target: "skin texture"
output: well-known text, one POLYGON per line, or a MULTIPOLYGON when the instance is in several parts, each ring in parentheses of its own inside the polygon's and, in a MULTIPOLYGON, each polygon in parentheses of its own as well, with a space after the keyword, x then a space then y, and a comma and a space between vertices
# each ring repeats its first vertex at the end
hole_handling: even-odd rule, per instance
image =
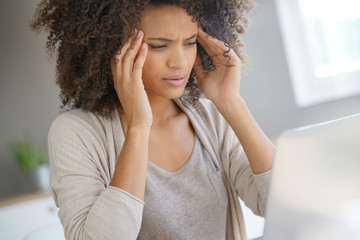
POLYGON ((148 160, 168 171, 174 171, 185 164, 192 152, 194 137, 194 132, 186 115, 173 103, 172 99, 180 96, 184 90, 184 84, 179 86, 172 86, 162 79, 174 74, 187 73, 193 68, 201 90, 215 105, 234 130, 248 157, 252 169, 255 174, 262 173, 272 168, 273 146, 263 133, 252 117, 240 95, 241 71, 241 60, 231 48, 230 51, 223 42, 205 33, 182 8, 167 5, 159 7, 147 9, 142 19, 138 37, 129 40, 114 57, 111 65, 115 88, 124 111, 118 110, 125 134, 125 143, 121 152, 111 184, 127 191, 140 199, 144 197, 147 166, 148 160), (187 39, 195 33, 199 43, 211 58, 214 67, 212 71, 207 72, 203 69, 201 59, 196 53, 196 48, 187 46, 187 39), (165 41, 153 42, 149 38, 165 38, 173 41, 165 41), (153 46, 166 46, 160 50, 153 46), (137 151, 141 145, 144 151, 137 151))

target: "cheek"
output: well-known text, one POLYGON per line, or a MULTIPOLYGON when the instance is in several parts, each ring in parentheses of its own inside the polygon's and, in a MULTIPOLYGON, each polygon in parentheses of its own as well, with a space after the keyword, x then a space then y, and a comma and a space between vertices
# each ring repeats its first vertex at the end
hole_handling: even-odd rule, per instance
POLYGON ((165 68, 164 63, 163 61, 164 57, 158 54, 155 54, 148 51, 148 55, 146 57, 142 71, 142 78, 145 89, 149 89, 157 79, 159 79, 163 76, 163 72, 165 68))
POLYGON ((155 64, 157 60, 156 59, 152 54, 148 52, 148 55, 146 57, 142 71, 143 78, 151 78, 151 76, 156 75, 156 67, 159 65, 155 64))
MULTIPOLYGON (((159 75, 161 75, 161 71, 163 71, 167 66, 165 59, 168 57, 158 53, 153 54, 155 53, 148 52, 148 54, 145 60, 143 68, 143 80, 149 81, 147 80, 154 78, 159 75)), ((185 49, 188 65, 189 72, 193 68, 195 61, 197 53, 197 47, 195 46, 196 47, 186 50, 185 49)))

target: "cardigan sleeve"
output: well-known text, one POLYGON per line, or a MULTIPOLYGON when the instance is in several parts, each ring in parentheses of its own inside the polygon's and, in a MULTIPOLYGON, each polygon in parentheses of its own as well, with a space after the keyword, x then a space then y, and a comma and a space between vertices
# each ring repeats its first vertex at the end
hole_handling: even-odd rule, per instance
POLYGON ((140 230, 143 210, 144 202, 121 189, 108 185, 111 179, 106 179, 106 175, 102 166, 103 162, 108 162, 108 159, 103 159, 101 163, 98 158, 106 158, 107 156, 101 134, 101 129, 97 129, 86 121, 68 112, 59 116, 53 123, 49 131, 48 140, 48 144, 50 160, 50 177, 51 189, 54 200, 59 209, 59 217, 63 226, 66 239, 70 240, 74 239, 78 240, 99 239, 105 240, 109 239, 136 239, 140 230))
POLYGON ((237 192, 239 197, 244 201, 245 205, 251 209, 253 213, 260 216, 264 216, 270 182, 271 174, 271 169, 265 172, 260 174, 255 174, 253 173, 244 150, 239 141, 236 135, 232 132, 232 141, 230 153, 229 157, 230 165, 230 177, 233 184, 237 192))

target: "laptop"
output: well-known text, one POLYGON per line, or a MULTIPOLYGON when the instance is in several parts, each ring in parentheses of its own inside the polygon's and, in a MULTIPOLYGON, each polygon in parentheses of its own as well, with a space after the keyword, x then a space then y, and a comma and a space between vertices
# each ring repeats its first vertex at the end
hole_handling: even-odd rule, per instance
POLYGON ((262 240, 360 240, 360 114, 306 127, 287 131, 278 138, 267 208, 265 216, 266 221, 262 240))

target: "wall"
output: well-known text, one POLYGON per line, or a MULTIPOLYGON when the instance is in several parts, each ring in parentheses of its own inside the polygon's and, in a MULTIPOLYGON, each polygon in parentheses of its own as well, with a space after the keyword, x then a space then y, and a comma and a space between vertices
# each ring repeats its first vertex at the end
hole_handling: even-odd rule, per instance
POLYGON ((360 95, 357 96, 303 108, 299 108, 295 105, 294 96, 291 84, 283 45, 274 0, 258 0, 259 7, 251 14, 252 26, 245 39, 246 45, 246 51, 251 60, 251 64, 247 68, 247 76, 243 78, 241 92, 255 118, 269 137, 276 137, 283 131, 287 129, 334 119, 360 112, 360 95))
MULTIPOLYGON (((18 171, 13 159, 8 150, 8 145, 10 141, 22 138, 24 131, 29 131, 36 141, 45 145, 48 129, 52 121, 58 114, 60 102, 58 97, 59 91, 55 83, 54 60, 49 59, 45 50, 45 35, 37 35, 30 30, 27 23, 31 18, 38 0, 3 0, 0 4, 0 30, 1 34, 0 45, 0 109, 1 113, 0 132, 0 199, 26 192, 28 188, 24 182, 24 175, 18 171)), ((360 112, 360 96, 339 100, 301 109, 297 108, 294 101, 285 55, 273 0, 259 1, 259 6, 251 15, 253 25, 246 38, 246 50, 252 62, 247 68, 247 76, 243 77, 242 82, 241 92, 255 118, 268 136, 275 137, 286 129, 328 120, 360 112)))
POLYGON ((16 140, 21 140, 24 136, 24 132, 29 132, 34 140, 46 148, 47 131, 52 121, 56 116, 59 108, 60 102, 58 99, 59 92, 55 84, 54 60, 51 60, 46 53, 45 46, 46 37, 43 35, 37 35, 28 28, 28 23, 32 16, 38 0, 29 0, 25 1, 17 0, 6 0, 0 2, 0 30, 1 34, 0 45, 0 108, 1 115, 0 130, 0 198, 10 196, 29 191, 29 187, 24 180, 24 175, 18 169, 9 151, 9 142, 16 140))

